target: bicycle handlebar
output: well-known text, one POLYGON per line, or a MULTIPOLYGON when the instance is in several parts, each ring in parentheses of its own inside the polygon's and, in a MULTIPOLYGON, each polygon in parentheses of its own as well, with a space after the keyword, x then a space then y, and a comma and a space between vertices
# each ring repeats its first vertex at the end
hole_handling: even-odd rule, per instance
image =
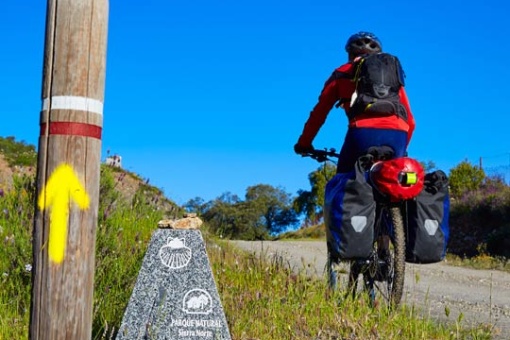
POLYGON ((338 159, 340 155, 340 154, 335 152, 337 151, 333 148, 329 149, 330 150, 324 149, 323 150, 315 149, 311 150, 301 155, 304 157, 309 157, 319 162, 332 161, 334 160, 330 159, 333 157, 338 159))
MULTIPOLYGON (((392 159, 394 155, 394 151, 389 147, 384 146, 382 147, 372 147, 368 149, 365 155, 359 158, 364 158, 364 167, 368 169, 375 161, 380 161, 392 159)), ((313 149, 301 154, 304 157, 309 157, 314 159, 319 162, 331 161, 335 163, 340 158, 340 154, 333 148, 329 149, 325 148, 321 150, 319 149, 313 149), (335 157, 335 160, 331 159, 335 157)))

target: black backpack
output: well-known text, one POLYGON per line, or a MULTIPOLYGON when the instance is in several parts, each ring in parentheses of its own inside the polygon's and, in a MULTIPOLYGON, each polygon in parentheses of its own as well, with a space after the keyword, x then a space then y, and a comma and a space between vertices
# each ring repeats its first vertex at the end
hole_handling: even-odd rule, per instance
POLYGON ((354 68, 354 78, 353 80, 356 84, 356 90, 351 101, 351 108, 348 113, 349 119, 353 118, 361 113, 368 113, 373 112, 379 114, 396 114, 407 121, 407 111, 401 103, 399 93, 401 87, 404 86, 404 79, 405 75, 401 65, 397 57, 387 53, 377 53, 375 54, 367 54, 355 61, 354 68))

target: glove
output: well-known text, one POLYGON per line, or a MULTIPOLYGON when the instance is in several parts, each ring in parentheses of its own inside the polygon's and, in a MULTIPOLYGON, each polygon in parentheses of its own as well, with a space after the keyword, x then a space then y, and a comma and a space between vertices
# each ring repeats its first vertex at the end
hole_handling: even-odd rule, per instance
POLYGON ((312 145, 308 145, 304 146, 299 144, 300 143, 296 143, 294 146, 294 152, 301 155, 306 154, 314 150, 314 148, 312 145))

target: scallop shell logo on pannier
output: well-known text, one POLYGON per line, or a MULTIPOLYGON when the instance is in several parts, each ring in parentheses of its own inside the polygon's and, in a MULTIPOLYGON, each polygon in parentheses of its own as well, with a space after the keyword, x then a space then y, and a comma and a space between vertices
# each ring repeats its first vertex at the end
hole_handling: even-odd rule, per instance
POLYGON ((191 248, 185 246, 185 238, 173 238, 169 237, 167 241, 167 244, 162 247, 159 252, 159 255, 164 265, 172 269, 176 269, 184 267, 188 265, 192 256, 191 248))

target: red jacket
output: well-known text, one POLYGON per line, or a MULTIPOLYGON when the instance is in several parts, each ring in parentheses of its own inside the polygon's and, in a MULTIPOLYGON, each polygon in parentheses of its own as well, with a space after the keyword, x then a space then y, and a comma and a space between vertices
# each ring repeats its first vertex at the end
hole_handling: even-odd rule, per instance
MULTIPOLYGON (((303 131, 297 143, 302 146, 310 146, 313 140, 324 123, 328 114, 335 104, 340 101, 340 105, 347 113, 350 108, 351 97, 355 90, 355 83, 353 82, 354 72, 353 63, 349 62, 337 68, 326 82, 317 103, 311 112, 303 131)), ((393 129, 406 131, 408 135, 408 145, 415 128, 415 123, 404 87, 400 88, 400 100, 409 114, 407 122, 396 115, 392 115, 376 116, 372 113, 368 114, 361 114, 349 121, 349 127, 363 127, 387 129, 393 129)))

